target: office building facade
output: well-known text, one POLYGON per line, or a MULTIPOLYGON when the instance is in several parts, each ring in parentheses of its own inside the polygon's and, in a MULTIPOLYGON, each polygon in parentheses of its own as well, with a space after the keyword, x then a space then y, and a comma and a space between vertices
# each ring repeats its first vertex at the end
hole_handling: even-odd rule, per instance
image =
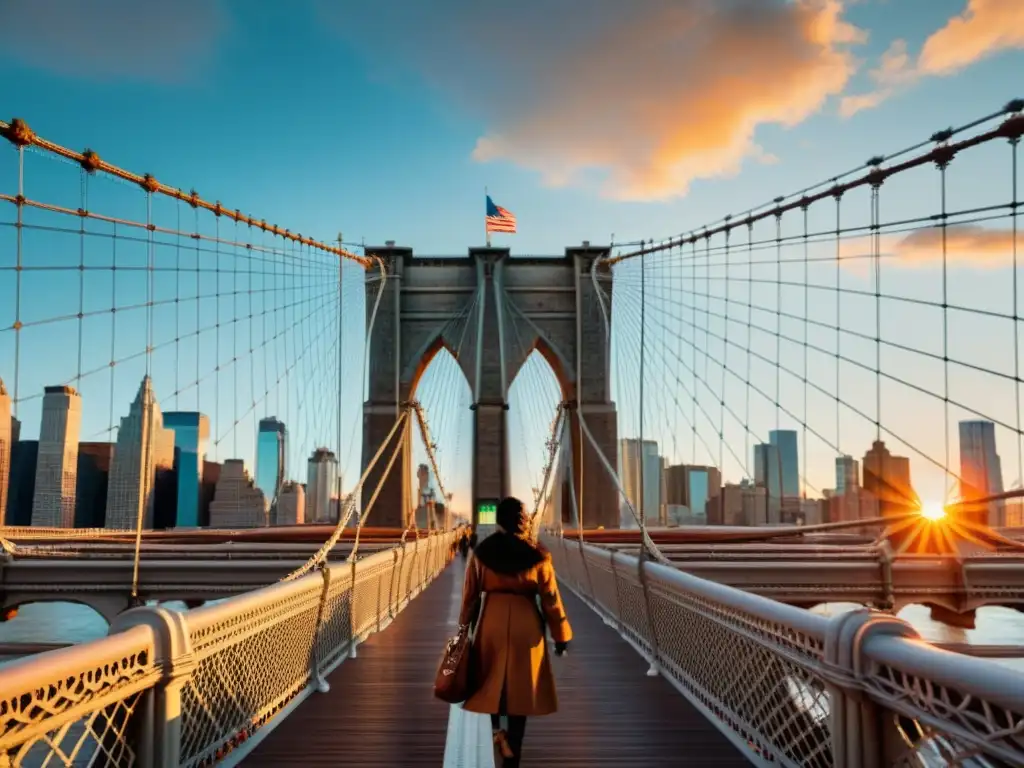
POLYGON ((174 431, 175 460, 174 464, 177 475, 177 499, 175 521, 175 527, 200 527, 202 498, 203 473, 209 438, 209 420, 206 415, 196 412, 169 412, 164 414, 164 426, 174 431))
POLYGON ((799 446, 798 433, 793 430, 770 430, 769 435, 769 443, 776 447, 778 454, 779 468, 781 483, 781 496, 786 499, 798 499, 801 495, 801 489, 799 459, 799 446))
MULTIPOLYGON (((1002 476, 1001 461, 996 448, 995 424, 989 421, 979 420, 959 422, 961 497, 966 500, 975 499, 1002 493, 1004 489, 1002 476)), ((1005 503, 1001 501, 989 502, 983 509, 973 512, 980 517, 979 521, 994 527, 1004 526, 1005 503)))
POLYGON ((127 416, 122 417, 109 476, 105 527, 115 529, 135 529, 140 525, 145 529, 152 529, 157 472, 174 468, 174 432, 164 427, 162 415, 153 388, 151 378, 145 375, 127 416))
POLYGON ((73 387, 63 386, 45 386, 43 401, 32 512, 32 525, 39 527, 74 527, 78 456, 82 410, 81 397, 73 387))
POLYGON ((285 478, 286 464, 286 441, 287 435, 284 423, 273 417, 260 419, 257 436, 256 484, 262 491, 267 499, 273 504, 279 494, 285 478))
POLYGON ((307 470, 306 501, 306 518, 312 522, 330 522, 332 515, 332 501, 338 490, 338 463, 335 454, 326 448, 317 448, 309 458, 307 470))
MULTIPOLYGON (((663 519, 662 508, 662 483, 663 462, 658 450, 658 442, 646 440, 642 442, 632 438, 622 438, 619 447, 619 459, 620 475, 626 498, 635 510, 638 516, 644 514, 646 525, 658 525, 663 519)), ((630 528, 637 528, 637 523, 627 505, 622 504, 622 526, 630 528)))

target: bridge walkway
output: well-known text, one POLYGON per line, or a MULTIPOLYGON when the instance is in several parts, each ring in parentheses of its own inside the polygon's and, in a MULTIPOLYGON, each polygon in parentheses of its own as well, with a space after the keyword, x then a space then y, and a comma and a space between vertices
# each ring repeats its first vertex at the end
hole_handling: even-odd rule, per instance
MULTIPOLYGON (((477 757, 486 747, 474 748, 476 735, 489 741, 489 721, 435 700, 432 695, 433 680, 443 643, 454 632, 463 579, 463 560, 458 558, 382 632, 370 636, 358 649, 357 659, 344 661, 329 678, 330 692, 313 695, 263 740, 243 762, 246 767, 321 766, 479 768, 488 764, 477 757)), ((524 748, 523 768, 579 768, 597 766, 748 766, 734 746, 662 677, 646 677, 647 663, 570 590, 562 593, 576 637, 567 656, 554 661, 561 710, 555 715, 529 720, 524 748)))

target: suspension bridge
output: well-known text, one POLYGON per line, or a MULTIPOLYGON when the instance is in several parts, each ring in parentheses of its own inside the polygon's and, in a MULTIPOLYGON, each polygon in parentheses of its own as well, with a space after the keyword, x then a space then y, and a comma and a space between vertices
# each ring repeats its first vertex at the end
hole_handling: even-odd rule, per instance
POLYGON ((695 764, 821 766, 1018 765, 1024 762, 1024 673, 1004 662, 1022 649, 931 645, 893 612, 910 603, 929 605, 937 618, 970 627, 979 606, 1024 606, 1024 435, 1021 412, 1018 234, 1023 101, 766 204, 660 241, 568 247, 559 255, 520 256, 498 247, 471 247, 465 255, 425 256, 392 242, 374 248, 323 242, 41 137, 24 120, 0 123, 0 498, 4 619, 32 601, 67 601, 88 604, 110 622, 105 638, 21 658, 0 668, 0 765, 284 765, 329 760, 361 765, 490 765, 490 726, 429 698, 440 648, 453 632, 463 577, 454 557, 463 519, 485 534, 498 499, 517 493, 532 507, 537 535, 553 554, 576 639, 558 674, 562 712, 530 723, 526 765, 677 765, 684 754, 695 764), (842 599, 866 607, 830 617, 808 609, 842 599))

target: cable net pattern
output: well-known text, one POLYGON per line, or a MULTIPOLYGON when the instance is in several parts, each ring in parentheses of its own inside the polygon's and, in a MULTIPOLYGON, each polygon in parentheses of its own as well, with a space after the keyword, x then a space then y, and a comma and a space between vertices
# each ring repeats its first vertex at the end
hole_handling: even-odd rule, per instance
POLYGON ((0 673, 0 764, 28 768, 39 766, 76 766, 101 764, 124 768, 135 765, 139 758, 137 737, 140 724, 137 717, 144 694, 160 680, 160 671, 154 660, 154 634, 147 628, 139 627, 92 643, 48 653, 44 664, 33 658, 13 662, 0 673))
POLYGON ((336 667, 365 636, 380 630, 450 562, 453 540, 450 535, 434 535, 351 562, 330 566, 305 577, 191 612, 189 626, 197 663, 182 691, 183 720, 181 762, 182 766, 212 766, 270 721, 301 693, 336 667))
POLYGON ((730 525, 807 524, 941 512, 944 505, 958 513, 943 533, 912 520, 902 524, 898 551, 950 551, 953 539, 1024 521, 1019 500, 1024 452, 1019 254, 1021 196, 1019 142, 1024 126, 1023 101, 1012 101, 1002 110, 898 152, 871 158, 863 167, 668 239, 618 251, 603 263, 612 267, 614 292, 608 299, 615 401, 618 410, 622 481, 634 506, 651 526, 715 523, 730 525), (639 443, 659 459, 705 472, 714 491, 698 503, 669 488, 662 497, 639 476, 639 443), (1002 470, 989 478, 969 457, 983 444, 991 467, 1000 455, 1002 470))
MULTIPOLYGON (((604 457, 621 495, 622 525, 640 532, 604 536, 618 552, 567 539, 551 539, 561 576, 754 760, 796 766, 860 766, 877 758, 885 765, 1012 765, 1024 762, 1024 675, 986 660, 947 654, 919 641, 909 624, 867 610, 829 619, 686 574, 710 572, 715 559, 658 545, 674 538, 646 530, 691 525, 763 526, 825 524, 884 527, 893 553, 961 554, 965 546, 1019 553, 1021 546, 992 528, 1017 524, 1023 450, 1018 247, 1020 203, 1019 141, 1024 132, 1024 101, 1016 100, 997 112, 807 189, 675 237, 620 251, 604 262, 613 269, 614 293, 606 296, 620 456, 604 457), (1018 478, 1006 492, 1002 479, 982 478, 971 463, 971 430, 981 431, 1002 446, 1018 478)), ((866 598, 880 609, 896 607, 891 583, 866 598)), ((843 592, 807 582, 802 591, 823 603, 843 592)), ((787 595, 787 577, 758 589, 787 595)), ((882 556, 878 546, 861 545, 866 561, 882 556)), ((931 589, 918 585, 918 598, 927 601, 931 589)))
MULTIPOLYGON (((454 551, 454 534, 434 534, 352 561, 329 566, 295 581, 278 584, 179 615, 189 651, 171 659, 157 660, 156 630, 139 625, 97 641, 20 660, 0 670, 0 764, 32 768, 45 765, 77 766, 101 764, 126 768, 148 762, 174 748, 182 766, 214 766, 313 689, 371 633, 382 630, 449 563, 454 551), (180 743, 150 742, 140 717, 147 697, 181 695, 180 743)), ((171 625, 161 647, 172 648, 178 636, 171 625)))
POLYGON ((835 750, 838 736, 859 743, 865 740, 868 721, 848 730, 833 718, 833 702, 838 695, 849 709, 868 697, 879 710, 885 764, 894 768, 952 765, 977 766, 1011 766, 1024 761, 1024 688, 1006 682, 1022 676, 1011 669, 997 671, 1002 688, 985 688, 989 681, 980 681, 976 665, 991 662, 948 654, 911 639, 882 637, 859 648, 860 670, 828 653, 827 644, 842 642, 842 616, 830 619, 657 566, 642 565, 637 558, 568 539, 547 536, 544 542, 552 551, 559 577, 624 636, 704 714, 714 720, 750 758, 788 766, 857 766, 863 763, 835 750), (903 644, 896 650, 903 663, 889 663, 881 642, 903 644), (927 674, 946 664, 945 678, 963 680, 958 686, 940 682, 927 674))

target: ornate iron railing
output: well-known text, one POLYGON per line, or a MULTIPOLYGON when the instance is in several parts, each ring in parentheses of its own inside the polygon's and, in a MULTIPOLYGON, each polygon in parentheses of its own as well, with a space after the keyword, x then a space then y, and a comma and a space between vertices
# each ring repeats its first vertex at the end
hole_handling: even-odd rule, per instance
POLYGON ((273 585, 185 613, 154 606, 134 609, 115 620, 107 638, 18 660, 0 670, 0 766, 56 766, 213 765, 250 740, 274 720, 285 716, 314 690, 327 690, 326 675, 347 657, 355 656, 358 642, 384 627, 451 561, 455 533, 429 535, 355 561, 326 566, 302 578, 273 585))
POLYGON ((1024 674, 991 661, 942 650, 920 640, 912 626, 896 618, 864 609, 830 618, 723 585, 647 560, 552 535, 544 540, 554 555, 559 577, 651 662, 651 674, 663 674, 696 707, 713 721, 754 764, 818 768, 882 768, 888 766, 1007 766, 1024 764, 1024 674))

